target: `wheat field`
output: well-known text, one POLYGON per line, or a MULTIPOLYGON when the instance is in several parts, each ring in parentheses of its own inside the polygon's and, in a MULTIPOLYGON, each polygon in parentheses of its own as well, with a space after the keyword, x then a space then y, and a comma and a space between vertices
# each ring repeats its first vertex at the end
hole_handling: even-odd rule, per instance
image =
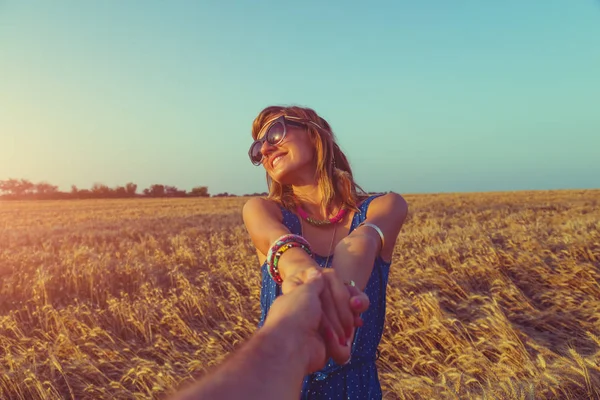
MULTIPOLYGON (((253 333, 259 318, 259 266, 240 214, 245 198, 167 199, 0 202, 0 399, 138 399, 163 398, 219 362, 253 333)), ((600 398, 600 190, 464 194, 406 195, 411 212, 397 242, 388 287, 386 323, 378 366, 385 399, 508 399, 600 398)))

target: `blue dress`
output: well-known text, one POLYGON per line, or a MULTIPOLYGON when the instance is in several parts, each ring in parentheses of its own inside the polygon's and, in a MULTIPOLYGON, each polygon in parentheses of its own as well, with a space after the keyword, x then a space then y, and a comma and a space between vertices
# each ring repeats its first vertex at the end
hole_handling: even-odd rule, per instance
MULTIPOLYGON (((364 324, 356 330, 351 351, 351 361, 345 366, 337 365, 331 358, 322 370, 304 377, 300 399, 333 399, 361 400, 382 399, 382 393, 375 362, 378 357, 378 346, 382 335, 386 309, 386 289, 390 267, 390 263, 383 261, 379 255, 375 261, 374 266, 365 290, 370 300, 370 307, 362 316, 364 324)), ((270 278, 265 261, 261 268, 262 276, 261 299, 261 316, 259 327, 262 326, 270 308, 277 296, 281 295, 281 288, 270 278)), ((296 234, 301 235, 301 226, 299 218, 293 213, 282 207, 283 222, 290 232, 296 234)), ((379 195, 375 195, 365 199, 359 207, 360 211, 355 213, 350 228, 350 233, 365 219, 370 202, 379 195)), ((327 257, 315 255, 316 262, 323 267, 327 268, 331 266, 332 256, 326 266, 327 257)))

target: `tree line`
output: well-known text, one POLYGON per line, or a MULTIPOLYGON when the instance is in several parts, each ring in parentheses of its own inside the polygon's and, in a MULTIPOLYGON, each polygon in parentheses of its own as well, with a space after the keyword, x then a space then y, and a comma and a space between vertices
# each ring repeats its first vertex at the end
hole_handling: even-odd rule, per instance
MULTIPOLYGON (((175 186, 160 184, 154 184, 138 193, 138 185, 134 183, 130 182, 122 186, 110 187, 103 184, 97 183, 88 189, 81 189, 72 184, 70 192, 59 191, 58 186, 45 182, 34 183, 25 179, 9 179, 7 180, 0 180, 0 199, 15 200, 49 200, 72 199, 115 198, 137 198, 144 197, 148 198, 183 197, 211 197, 207 186, 198 186, 193 188, 189 191, 179 189, 175 186)), ((226 192, 213 195, 212 197, 235 197, 235 195, 226 192)), ((246 195, 247 196, 266 195, 266 193, 255 193, 246 195)))

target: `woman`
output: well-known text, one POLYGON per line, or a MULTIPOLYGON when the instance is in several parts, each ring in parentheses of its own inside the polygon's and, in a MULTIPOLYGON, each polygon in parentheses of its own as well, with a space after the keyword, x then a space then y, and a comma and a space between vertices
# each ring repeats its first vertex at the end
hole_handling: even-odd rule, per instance
POLYGON ((310 108, 271 106, 262 110, 253 123, 252 134, 254 141, 249 152, 252 164, 265 167, 269 192, 268 198, 252 198, 244 205, 243 218, 262 264, 261 326, 275 298, 303 283, 310 269, 322 269, 328 287, 322 295, 323 313, 322 330, 325 341, 340 343, 329 353, 331 358, 324 369, 304 378, 301 399, 376 399, 382 396, 376 368, 377 348, 383 331, 386 288, 393 250, 397 236, 407 214, 407 204, 400 195, 393 193, 369 196, 355 183, 348 160, 339 147, 329 124, 310 108), (362 315, 363 325, 354 331, 355 319, 348 307, 350 292, 347 285, 355 286, 366 293, 370 300, 370 308, 362 315))

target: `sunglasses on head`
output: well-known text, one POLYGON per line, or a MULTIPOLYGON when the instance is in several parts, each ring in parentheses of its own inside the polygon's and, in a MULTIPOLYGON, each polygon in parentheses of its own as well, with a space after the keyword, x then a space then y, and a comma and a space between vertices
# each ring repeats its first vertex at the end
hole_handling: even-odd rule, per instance
POLYGON ((286 135, 287 131, 286 124, 304 127, 306 122, 314 125, 318 128, 320 128, 317 124, 312 121, 308 121, 301 118, 289 116, 281 116, 270 122, 262 138, 255 140, 251 146, 248 153, 251 161, 256 166, 261 165, 263 159, 262 148, 264 142, 266 142, 273 146, 277 145, 282 142, 286 135))

